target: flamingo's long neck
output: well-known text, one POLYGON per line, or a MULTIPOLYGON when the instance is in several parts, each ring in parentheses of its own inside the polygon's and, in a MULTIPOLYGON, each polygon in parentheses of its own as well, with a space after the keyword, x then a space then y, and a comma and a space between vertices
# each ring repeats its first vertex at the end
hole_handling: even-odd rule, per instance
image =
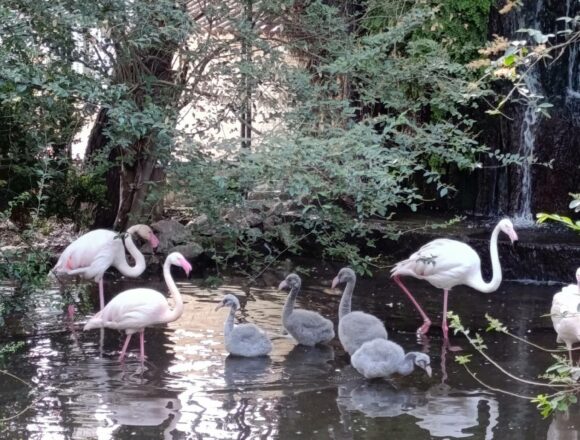
POLYGON ((498 251, 498 245, 497 245, 500 228, 499 223, 494 229, 491 236, 490 245, 490 252, 492 268, 492 278, 489 282, 485 282, 482 277, 481 268, 473 281, 468 285, 484 293, 489 293, 497 290, 502 280, 502 274, 498 251))
POLYGON ((181 295, 175 283, 171 274, 171 263, 166 260, 163 267, 163 275, 169 291, 174 301, 174 305, 173 309, 168 312, 165 316, 164 322, 171 322, 176 320, 182 315, 184 308, 183 300, 181 295))
POLYGON ((283 313, 282 321, 285 326, 287 321, 291 315, 294 309, 295 301, 300 289, 300 283, 292 287, 288 295, 284 306, 283 313))
POLYGON ((357 279, 350 279, 346 284, 339 306, 339 320, 351 312, 351 306, 352 296, 354 289, 355 284, 357 279))
POLYGON ((229 336, 233 330, 234 326, 235 314, 235 306, 231 306, 230 312, 225 322, 224 327, 224 335, 226 339, 230 337, 229 336))
POLYGON ((125 246, 135 261, 135 266, 130 266, 127 261, 124 253, 124 249, 121 247, 123 254, 118 256, 115 261, 115 267, 124 275, 130 277, 137 277, 142 274, 146 267, 146 262, 144 257, 132 240, 131 229, 129 229, 127 237, 125 240, 125 246))

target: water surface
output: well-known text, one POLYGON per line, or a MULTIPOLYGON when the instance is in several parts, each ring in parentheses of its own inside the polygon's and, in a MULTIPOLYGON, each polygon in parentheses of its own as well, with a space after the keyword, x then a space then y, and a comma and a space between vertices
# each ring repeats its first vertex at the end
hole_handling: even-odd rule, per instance
MULTIPOLYGON (((219 289, 204 288, 200 280, 181 279, 178 283, 185 300, 185 311, 181 319, 169 325, 146 329, 147 360, 143 369, 138 359, 138 337, 132 342, 127 363, 119 364, 117 357, 124 335, 112 330, 83 332, 81 327, 98 302, 96 286, 88 284, 89 310, 81 311, 74 324, 67 320, 59 287, 35 293, 26 303, 26 312, 14 314, 6 323, 3 340, 25 341, 24 348, 9 356, 2 367, 34 385, 33 392, 7 376, 0 376, 0 417, 9 417, 30 406, 25 413, 0 425, 1 439, 300 439, 429 439, 433 438, 508 439, 547 439, 574 438, 580 417, 576 409, 567 417, 542 419, 532 403, 488 390, 471 378, 442 346, 440 327, 442 294, 425 282, 407 282, 434 322, 428 339, 417 341, 414 331, 422 323, 410 303, 386 275, 358 281, 352 309, 369 311, 385 321, 390 337, 408 350, 425 351, 431 356, 434 373, 432 379, 420 372, 393 382, 363 380, 351 366, 337 339, 329 346, 310 348, 296 346, 290 338, 276 338, 271 357, 248 359, 227 356, 223 342, 223 323, 228 311, 213 309, 226 290, 240 296, 242 307, 237 320, 256 323, 272 334, 281 334, 280 318, 285 295, 275 289, 285 273, 269 272, 250 286, 245 279, 228 278, 219 289)), ((503 320, 512 331, 544 346, 555 347, 555 339, 549 318, 543 317, 558 286, 504 282, 496 293, 484 294, 458 286, 450 296, 450 308, 460 314, 465 324, 475 330, 485 326, 485 312, 503 320)), ((550 357, 501 335, 485 334, 490 354, 509 370, 528 378, 535 378, 552 362, 550 357)), ((329 289, 338 267, 324 267, 304 279, 299 306, 316 310, 335 321, 341 292, 329 289)), ((527 389, 504 378, 475 353, 472 366, 486 383, 531 396, 545 390, 527 389)), ((130 287, 147 285, 165 291, 162 279, 110 281, 113 276, 107 275, 107 297, 130 287)), ((461 354, 472 353, 464 339, 457 337, 452 342, 465 348, 461 354)), ((3 288, 1 295, 15 294, 10 288, 3 288)))

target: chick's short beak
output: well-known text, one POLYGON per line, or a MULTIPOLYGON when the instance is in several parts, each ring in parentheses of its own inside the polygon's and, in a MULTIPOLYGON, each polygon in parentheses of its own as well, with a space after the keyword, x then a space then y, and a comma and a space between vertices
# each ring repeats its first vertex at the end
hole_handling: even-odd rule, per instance
POLYGON ((339 283, 339 279, 337 275, 333 280, 332 283, 331 287, 332 289, 336 288, 339 283))
POLYGON ((223 307, 225 306, 223 305, 225 304, 221 303, 219 305, 215 307, 214 311, 217 311, 223 307))
POLYGON ((287 284, 286 280, 284 280, 279 284, 278 289, 279 290, 283 290, 288 288, 288 284, 287 284))
POLYGON ((430 377, 432 377, 432 371, 431 366, 426 366, 425 369, 426 374, 430 377))

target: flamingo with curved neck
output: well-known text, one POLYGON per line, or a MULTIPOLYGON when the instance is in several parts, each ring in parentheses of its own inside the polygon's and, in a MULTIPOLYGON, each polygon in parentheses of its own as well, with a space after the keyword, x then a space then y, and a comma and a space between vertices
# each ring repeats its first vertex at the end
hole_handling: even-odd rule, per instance
POLYGON ((141 361, 145 359, 144 343, 144 333, 145 327, 172 322, 176 320, 182 315, 184 307, 183 299, 171 274, 171 265, 182 267, 188 276, 192 268, 189 262, 179 252, 174 252, 167 257, 163 267, 163 275, 167 286, 174 303, 174 308, 170 307, 164 295, 156 290, 145 288, 139 288, 123 291, 116 296, 98 313, 88 321, 84 328, 86 330, 97 328, 108 328, 125 331, 127 336, 118 360, 123 361, 131 336, 138 331, 140 335, 141 361))
POLYGON ((495 227, 491 235, 490 246, 490 252, 492 267, 492 279, 488 282, 484 282, 481 271, 481 260, 473 248, 463 242, 447 239, 437 239, 430 242, 425 245, 407 259, 397 263, 391 271, 391 275, 395 281, 407 295, 422 316, 424 323, 416 332, 426 335, 432 322, 412 294, 401 281, 400 276, 410 276, 427 281, 434 286, 444 290, 444 298, 442 326, 445 342, 448 343, 447 307, 449 290, 458 285, 466 285, 484 293, 496 291, 502 280, 502 275, 497 246, 499 233, 504 232, 512 242, 519 240, 512 223, 509 219, 503 219, 495 227))
MULTIPOLYGON (((99 285, 100 310, 104 308, 104 296, 103 277, 105 272, 109 267, 114 266, 124 275, 130 277, 137 277, 141 275, 147 266, 143 255, 135 245, 132 239, 133 234, 137 234, 144 239, 148 240, 153 250, 158 246, 159 241, 149 226, 145 225, 133 225, 127 232, 124 245, 119 233, 104 229, 93 230, 83 235, 70 244, 61 254, 57 263, 51 271, 52 275, 79 275, 86 279, 94 279, 99 285), (134 267, 128 264, 125 253, 125 246, 135 261, 134 267)), ((74 307, 70 305, 68 314, 72 317, 74 313, 74 307)))

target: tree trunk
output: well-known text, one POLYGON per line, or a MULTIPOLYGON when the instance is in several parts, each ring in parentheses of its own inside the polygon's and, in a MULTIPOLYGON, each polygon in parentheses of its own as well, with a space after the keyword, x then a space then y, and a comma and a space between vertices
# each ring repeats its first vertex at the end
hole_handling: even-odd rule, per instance
MULTIPOLYGON (((157 163, 157 145, 155 132, 150 133, 135 141, 131 146, 123 148, 109 145, 111 140, 103 133, 109 124, 115 124, 109 118, 107 109, 101 109, 91 133, 87 147, 86 157, 92 160, 102 151, 110 150, 107 159, 111 165, 105 175, 107 189, 106 202, 97 204, 95 221, 93 227, 113 228, 117 230, 125 230, 129 224, 144 221, 157 212, 153 207, 145 213, 145 203, 151 183, 162 184, 162 181, 152 182, 157 163)), ((129 60, 118 67, 118 82, 128 83, 135 81, 132 94, 132 98, 140 110, 143 106, 144 97, 148 96, 152 101, 160 105, 167 106, 176 99, 179 87, 172 88, 169 84, 173 83, 175 77, 171 65, 175 48, 171 43, 165 47, 153 49, 139 56, 139 61, 129 60), (152 76, 161 81, 163 85, 147 90, 143 89, 145 81, 139 81, 140 78, 152 76)), ((162 169, 156 175, 165 176, 162 169)))
POLYGON ((108 113, 108 109, 104 108, 99 111, 91 131, 86 148, 85 161, 88 164, 96 164, 97 159, 100 154, 106 154, 107 160, 111 165, 103 176, 105 181, 106 187, 105 201, 99 201, 95 207, 95 218, 91 229, 100 228, 111 228, 113 227, 119 206, 120 167, 116 164, 119 153, 118 149, 113 148, 107 153, 109 139, 105 135, 103 131, 109 122, 108 113))

